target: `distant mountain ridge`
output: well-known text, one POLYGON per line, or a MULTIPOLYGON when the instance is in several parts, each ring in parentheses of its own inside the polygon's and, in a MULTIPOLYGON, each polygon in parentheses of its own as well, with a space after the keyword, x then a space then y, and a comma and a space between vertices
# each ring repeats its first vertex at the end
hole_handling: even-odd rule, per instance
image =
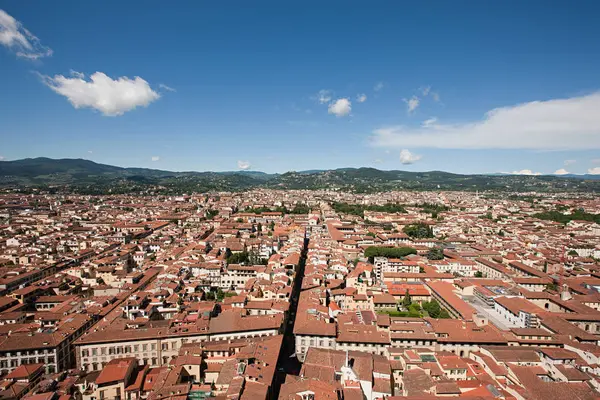
POLYGON ((589 175, 579 176, 564 176, 542 175, 535 176, 492 174, 463 175, 440 171, 416 172, 396 170, 386 171, 368 167, 325 170, 292 171, 280 174, 272 174, 256 171, 199 172, 195 171, 174 172, 156 169, 112 166, 83 159, 54 159, 42 157, 0 162, 0 187, 32 187, 41 186, 66 187, 102 191, 110 188, 111 192, 133 190, 150 187, 157 187, 161 190, 183 191, 242 190, 260 187, 283 189, 320 189, 343 188, 356 191, 378 191, 400 189, 427 190, 558 190, 598 191, 600 184, 600 176, 589 175))

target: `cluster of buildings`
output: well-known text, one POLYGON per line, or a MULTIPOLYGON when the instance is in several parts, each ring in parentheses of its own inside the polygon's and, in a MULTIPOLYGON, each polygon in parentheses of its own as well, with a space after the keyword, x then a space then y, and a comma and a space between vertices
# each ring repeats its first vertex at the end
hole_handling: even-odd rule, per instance
POLYGON ((394 192, 362 195, 335 191, 281 191, 265 189, 240 193, 218 193, 160 197, 124 195, 86 196, 3 194, 0 202, 0 399, 58 400, 147 399, 415 399, 446 397, 485 399, 600 398, 600 226, 593 221, 572 220, 566 224, 536 218, 537 213, 549 211, 599 213, 600 202, 595 198, 555 196, 499 197, 459 192, 394 192), (339 203, 365 208, 363 213, 343 214, 339 203), (389 204, 404 205, 405 212, 376 212, 389 204), (427 228, 422 236, 407 228, 416 225, 427 228), (400 257, 392 250, 410 248, 400 257))

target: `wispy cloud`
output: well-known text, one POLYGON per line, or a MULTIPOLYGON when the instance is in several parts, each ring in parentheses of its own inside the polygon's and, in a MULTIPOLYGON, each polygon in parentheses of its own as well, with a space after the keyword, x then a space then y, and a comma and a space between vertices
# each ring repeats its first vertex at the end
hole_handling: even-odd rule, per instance
POLYGON ((572 159, 568 159, 570 160, 565 160, 564 163, 565 166, 568 166, 576 163, 576 160, 572 159))
POLYGON ((420 103, 420 99, 416 96, 413 96, 409 99, 403 99, 407 106, 407 111, 410 115, 412 113, 419 107, 420 103))
POLYGON ((34 60, 44 57, 52 56, 53 51, 49 47, 43 46, 38 38, 29 31, 18 21, 13 17, 4 11, 0 9, 0 43, 12 51, 19 57, 34 60))
POLYGON ((325 104, 330 102, 332 99, 332 94, 331 90, 323 89, 318 92, 314 98, 321 104, 325 104))
POLYGON ((157 86, 161 89, 172 92, 176 92, 176 89, 173 88, 164 84, 161 83, 157 86))
POLYGON ((160 156, 152 156, 151 159, 152 162, 156 162, 160 160, 160 156))
POLYGON ((535 149, 546 150, 579 149, 600 149, 600 92, 584 96, 544 101, 537 101, 493 109, 485 114, 482 120, 453 124, 445 124, 438 122, 417 127, 396 126, 384 127, 374 130, 371 137, 371 145, 383 147, 411 147, 473 149, 495 148, 500 149, 535 149))
POLYGON ((251 165, 252 164, 248 161, 238 160, 237 163, 238 168, 242 170, 246 170, 250 169, 251 165))
POLYGON ((356 101, 359 103, 364 103, 367 99, 367 95, 363 93, 364 94, 361 94, 357 95, 356 101))
POLYGON ((101 72, 96 72, 90 76, 90 80, 85 80, 84 74, 72 70, 70 78, 59 74, 53 77, 40 75, 44 83, 55 92, 66 97, 75 108, 92 108, 99 111, 106 116, 119 116, 140 106, 146 107, 160 98, 160 94, 151 88, 147 81, 137 76, 132 79, 125 77, 113 79, 101 72))
POLYGON ((374 87, 373 90, 377 92, 381 91, 385 86, 384 82, 380 82, 382 81, 378 82, 377 82, 374 87))
POLYGON ((433 126, 437 123, 437 117, 432 117, 428 119, 424 121, 423 120, 422 127, 429 128, 433 126))

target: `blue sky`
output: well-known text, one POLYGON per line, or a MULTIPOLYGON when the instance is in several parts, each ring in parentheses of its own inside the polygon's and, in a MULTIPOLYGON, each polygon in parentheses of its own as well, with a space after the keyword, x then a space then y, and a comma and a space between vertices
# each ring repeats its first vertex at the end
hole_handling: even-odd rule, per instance
POLYGON ((27 157, 84 158, 108 164, 176 170, 224 170, 249 169, 270 172, 364 166, 418 171, 441 170, 462 173, 504 172, 541 173, 600 173, 600 25, 596 24, 600 6, 598 1, 437 1, 422 2, 374 1, 287 2, 271 1, 178 2, 174 5, 158 2, 58 2, 0 1, 0 125, 0 157, 8 161, 27 157))

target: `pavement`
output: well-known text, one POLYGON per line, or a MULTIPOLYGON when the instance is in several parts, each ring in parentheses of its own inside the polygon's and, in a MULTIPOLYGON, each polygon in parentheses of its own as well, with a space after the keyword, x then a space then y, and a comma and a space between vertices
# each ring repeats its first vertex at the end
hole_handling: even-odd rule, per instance
POLYGON ((475 308, 477 311, 479 313, 486 316, 490 322, 500 329, 505 330, 509 330, 512 328, 518 327, 518 325, 513 324, 509 323, 504 319, 498 315, 494 308, 487 305, 476 296, 464 296, 463 299, 465 301, 475 308))

